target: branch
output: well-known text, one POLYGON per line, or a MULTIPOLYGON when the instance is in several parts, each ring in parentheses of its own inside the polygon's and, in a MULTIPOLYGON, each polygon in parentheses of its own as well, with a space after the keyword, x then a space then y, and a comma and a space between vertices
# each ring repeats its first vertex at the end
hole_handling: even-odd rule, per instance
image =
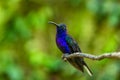
POLYGON ((111 58, 120 59, 120 52, 106 53, 105 53, 101 55, 96 56, 91 54, 84 53, 76 52, 78 53, 68 54, 63 54, 62 58, 63 58, 66 62, 67 58, 78 57, 82 57, 94 60, 101 60, 105 58, 111 58))

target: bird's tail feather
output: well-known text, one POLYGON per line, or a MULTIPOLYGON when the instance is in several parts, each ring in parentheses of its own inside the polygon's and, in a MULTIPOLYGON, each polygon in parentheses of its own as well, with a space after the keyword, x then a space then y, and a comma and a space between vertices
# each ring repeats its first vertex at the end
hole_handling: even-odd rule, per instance
POLYGON ((87 65, 82 59, 83 58, 73 58, 71 59, 67 59, 70 63, 71 64, 79 70, 83 72, 84 72, 84 67, 85 69, 90 76, 94 75, 93 74, 92 72, 87 65))
POLYGON ((92 72, 86 64, 84 65, 83 66, 89 75, 92 76, 94 74, 92 72))

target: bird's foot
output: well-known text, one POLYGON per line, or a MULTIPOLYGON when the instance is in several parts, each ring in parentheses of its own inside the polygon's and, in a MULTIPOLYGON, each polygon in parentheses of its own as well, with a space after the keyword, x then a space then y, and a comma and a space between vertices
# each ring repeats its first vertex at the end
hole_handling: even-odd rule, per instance
POLYGON ((65 54, 62 55, 62 61, 63 59, 66 63, 67 61, 67 57, 66 59, 65 54))

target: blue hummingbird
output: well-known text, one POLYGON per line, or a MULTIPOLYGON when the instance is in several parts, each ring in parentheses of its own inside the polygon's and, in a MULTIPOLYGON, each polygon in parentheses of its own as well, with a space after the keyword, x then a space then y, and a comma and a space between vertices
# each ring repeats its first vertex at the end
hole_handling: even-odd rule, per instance
MULTIPOLYGON (((62 24, 58 24, 54 22, 51 21, 48 23, 53 24, 56 26, 57 33, 56 31, 56 43, 61 52, 65 54, 72 54, 77 52, 81 52, 81 51, 78 44, 77 43, 70 35, 68 35, 66 27, 66 25, 61 23, 62 24)), ((84 72, 84 68, 85 68, 89 75, 92 76, 93 75, 92 72, 87 65, 82 57, 81 58, 79 57, 75 57, 67 59, 68 62, 76 68, 81 71, 84 72)))

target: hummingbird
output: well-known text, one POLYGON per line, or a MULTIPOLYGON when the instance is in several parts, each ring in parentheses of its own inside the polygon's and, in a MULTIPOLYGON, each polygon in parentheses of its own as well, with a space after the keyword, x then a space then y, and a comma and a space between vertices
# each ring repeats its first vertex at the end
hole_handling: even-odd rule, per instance
MULTIPOLYGON (((54 22, 51 21, 47 22, 56 26, 56 43, 58 47, 63 54, 71 54, 79 52, 81 53, 81 52, 80 48, 78 44, 67 32, 66 25, 62 23, 58 24, 54 22)), ((85 62, 83 58, 84 57, 75 57, 67 59, 68 62, 77 69, 81 71, 81 72, 85 72, 84 71, 85 68, 87 72, 91 77, 93 74, 92 72, 85 62)))

